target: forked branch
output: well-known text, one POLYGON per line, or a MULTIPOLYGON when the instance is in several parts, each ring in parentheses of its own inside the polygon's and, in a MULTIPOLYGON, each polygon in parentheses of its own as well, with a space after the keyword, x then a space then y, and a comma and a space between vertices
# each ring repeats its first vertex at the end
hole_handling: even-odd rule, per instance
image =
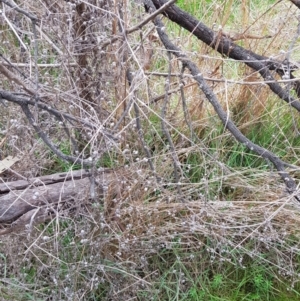
MULTIPOLYGON (((276 95, 300 112, 300 102, 291 96, 289 92, 284 90, 275 80, 270 71, 270 70, 274 70, 281 76, 288 74, 289 78, 294 79, 292 72, 298 69, 296 65, 286 61, 280 62, 268 57, 262 56, 240 46, 236 44, 229 38, 224 35, 217 35, 214 31, 198 20, 175 5, 171 5, 162 13, 169 19, 190 32, 203 42, 223 55, 246 64, 246 65, 259 72, 266 82, 266 83, 276 95)), ((161 5, 165 4, 165 0, 144 0, 145 5, 148 6, 153 4, 157 10, 161 5)), ((292 82, 297 93, 300 94, 299 81, 292 82)))
MULTIPOLYGON (((229 116, 223 109, 216 96, 204 79, 198 67, 176 46, 172 43, 164 30, 164 25, 160 19, 157 16, 153 21, 156 27, 159 36, 163 44, 167 50, 178 58, 182 63, 192 74, 199 87, 203 92, 210 103, 221 120, 225 128, 228 129, 235 139, 260 156, 270 161, 274 165, 285 184, 289 193, 294 195, 295 199, 300 203, 300 198, 296 194, 297 186, 294 180, 286 171, 284 167, 285 163, 272 152, 262 147, 257 145, 244 136, 229 117, 229 116)), ((147 1, 148 5, 150 5, 151 9, 155 10, 155 7, 151 1, 147 1)))

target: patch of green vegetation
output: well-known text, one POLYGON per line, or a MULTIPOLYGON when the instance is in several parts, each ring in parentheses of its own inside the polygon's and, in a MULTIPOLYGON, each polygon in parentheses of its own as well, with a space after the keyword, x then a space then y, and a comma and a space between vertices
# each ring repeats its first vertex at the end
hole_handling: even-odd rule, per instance
MULTIPOLYGON (((79 164, 74 164, 64 160, 53 154, 52 160, 52 164, 49 168, 48 166, 48 170, 51 170, 51 173, 60 172, 67 172, 71 170, 78 170, 82 168, 83 167, 79 164)), ((59 144, 59 148, 62 153, 66 155, 72 155, 71 146, 69 142, 62 142, 59 144)))
POLYGON ((110 281, 103 281, 103 282, 98 284, 98 285, 91 293, 89 297, 89 300, 93 301, 102 300, 107 300, 107 297, 111 289, 111 283, 108 282, 110 281))
POLYGON ((203 159, 200 153, 191 153, 193 154, 189 154, 186 159, 185 162, 186 169, 185 174, 189 179, 192 183, 197 183, 204 177, 205 171, 201 165, 201 161, 202 163, 203 159))
POLYGON ((210 15, 211 13, 212 15, 213 11, 211 8, 210 10, 207 8, 212 6, 213 2, 212 0, 177 0, 176 3, 177 6, 196 17, 196 18, 200 18, 200 21, 205 13, 205 12, 210 11, 210 15))
MULTIPOLYGON (((245 300, 249 301, 260 300, 267 300, 271 301, 284 300, 300 300, 300 295, 298 292, 298 287, 291 288, 289 282, 282 276, 277 274, 274 268, 266 264, 262 265, 258 259, 248 257, 247 260, 243 259, 234 261, 225 256, 222 264, 216 257, 223 257, 222 254, 212 252, 208 247, 202 249, 198 247, 196 252, 186 252, 182 249, 182 245, 178 245, 174 244, 172 247, 164 248, 159 252, 149 258, 149 262, 151 270, 155 270, 158 275, 157 284, 150 292, 142 291, 138 292, 142 300, 147 300, 151 295, 151 300, 157 300, 214 301, 218 300, 227 301, 234 301, 245 300)), ((268 258, 268 254, 264 255, 268 258)))
POLYGON ((157 154, 161 152, 165 147, 166 143, 167 145, 167 140, 163 133, 161 123, 161 118, 156 114, 150 114, 147 120, 147 123, 145 123, 144 127, 149 129, 150 130, 145 130, 144 137, 145 141, 148 146, 152 151, 152 154, 157 154))
POLYGON ((250 168, 258 168, 262 170, 265 170, 269 168, 269 166, 266 162, 266 160, 260 157, 244 145, 241 144, 233 140, 232 140, 230 145, 227 146, 228 153, 225 156, 225 160, 227 161, 227 165, 233 168, 249 167, 250 168))
MULTIPOLYGON (((271 99, 265 111, 262 114, 258 121, 252 124, 250 121, 245 132, 245 136, 254 143, 269 150, 283 160, 291 164, 296 164, 300 155, 300 136, 298 130, 300 123, 300 117, 294 113, 292 117, 290 107, 283 107, 281 103, 275 104, 271 99)), ((269 169, 269 165, 266 160, 259 156, 245 145, 238 142, 230 135, 226 135, 227 131, 224 132, 224 127, 220 122, 213 117, 211 117, 207 130, 203 132, 201 139, 205 141, 212 153, 217 152, 221 162, 226 162, 226 166, 233 168, 239 167, 257 168, 264 170, 269 169)), ((195 162, 199 167, 199 159, 196 159, 195 162)), ((198 174, 200 175, 204 172, 198 171, 198 174)), ((192 166, 195 164, 191 162, 192 166)))
POLYGON ((23 267, 22 270, 22 274, 26 275, 25 276, 25 281, 28 283, 34 283, 34 280, 36 276, 37 271, 36 270, 35 265, 31 265, 31 266, 27 268, 28 267, 23 267))
POLYGON ((113 168, 118 166, 118 157, 116 153, 108 152, 109 153, 104 153, 97 164, 98 167, 109 168, 113 168))
MULTIPOLYGON (((299 116, 291 116, 291 112, 289 108, 282 108, 282 106, 278 106, 278 109, 274 108, 274 105, 268 112, 268 114, 264 114, 259 124, 254 125, 247 136, 253 142, 273 152, 279 157, 289 163, 295 164, 300 154, 300 137, 297 132, 300 120, 299 116)), ((259 163, 265 164, 264 160, 259 158, 253 158, 251 161, 255 163, 243 166, 255 167, 259 166, 259 163)))

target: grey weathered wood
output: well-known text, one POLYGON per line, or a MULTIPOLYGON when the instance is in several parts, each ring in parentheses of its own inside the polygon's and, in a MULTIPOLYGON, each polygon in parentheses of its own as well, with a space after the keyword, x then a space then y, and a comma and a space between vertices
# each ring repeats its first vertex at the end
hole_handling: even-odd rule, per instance
POLYGON ((62 173, 58 173, 50 175, 43 176, 26 180, 19 180, 11 182, 4 183, 0 183, 0 194, 8 192, 12 190, 22 190, 26 188, 31 186, 34 187, 38 186, 51 184, 64 181, 68 181, 72 179, 79 179, 84 178, 89 176, 89 172, 85 170, 77 170, 79 171, 74 171, 62 173))
POLYGON ((60 201, 76 199, 83 196, 88 199, 88 191, 90 183, 88 178, 83 178, 83 179, 60 182, 48 185, 39 186, 34 188, 27 188, 24 190, 13 190, 4 196, 0 197, 0 223, 10 222, 15 219, 29 211, 35 208, 49 206, 54 203, 58 203, 60 201))
MULTIPOLYGON (((12 232, 13 229, 18 229, 25 226, 29 219, 30 224, 34 221, 47 219, 47 212, 52 213, 55 206, 66 201, 74 203, 74 206, 79 206, 87 201, 90 197, 90 184, 89 173, 83 169, 79 171, 73 171, 69 173, 60 173, 27 180, 29 181, 22 180, 0 184, 0 235, 12 232), (8 224, 12 227, 6 228, 8 224)), ((96 175, 97 185, 96 189, 100 197, 103 193, 103 187, 109 186, 114 180, 115 176, 111 169, 105 169, 96 175)))

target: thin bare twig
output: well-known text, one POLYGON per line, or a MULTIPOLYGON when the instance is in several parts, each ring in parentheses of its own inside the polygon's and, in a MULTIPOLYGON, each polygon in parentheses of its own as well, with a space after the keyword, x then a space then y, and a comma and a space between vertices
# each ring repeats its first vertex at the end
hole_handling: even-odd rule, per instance
POLYGON ((140 29, 145 25, 155 18, 157 16, 164 11, 171 5, 175 2, 177 1, 175 0, 170 0, 155 11, 148 17, 144 20, 142 21, 138 24, 134 26, 129 29, 126 30, 126 34, 129 34, 135 31, 140 29))
POLYGON ((192 139, 193 141, 194 135, 195 137, 191 123, 190 115, 189 114, 187 105, 184 92, 184 81, 183 83, 184 71, 186 66, 183 63, 180 75, 180 82, 179 87, 181 98, 183 110, 185 121, 189 128, 192 139))
POLYGON ((167 127, 165 118, 166 120, 167 107, 169 100, 169 93, 171 76, 170 76, 172 70, 171 67, 171 53, 167 51, 169 65, 168 69, 168 73, 169 75, 166 79, 165 84, 165 95, 164 100, 161 111, 161 123, 162 131, 167 139, 169 144, 170 149, 173 162, 174 173, 174 177, 177 188, 177 190, 181 200, 181 202, 185 202, 182 196, 182 193, 181 188, 179 184, 179 180, 178 169, 181 169, 180 164, 178 157, 176 153, 175 147, 167 127))
POLYGON ((21 107, 28 120, 31 125, 35 130, 38 135, 43 141, 52 151, 53 153, 62 159, 68 162, 70 162, 74 164, 80 164, 85 167, 90 166, 92 161, 81 159, 82 158, 66 155, 59 150, 52 142, 49 138, 36 123, 33 115, 29 109, 28 105, 22 105, 21 107))
MULTIPOLYGON (((300 78, 295 78, 279 80, 261 81, 252 81, 236 80, 217 78, 207 77, 203 76, 203 78, 207 81, 217 82, 224 83, 229 83, 241 85, 264 85, 274 83, 283 83, 285 84, 292 83, 296 82, 300 80, 300 78)), ((152 76, 158 76, 167 77, 169 73, 159 72, 145 72, 145 75, 152 76)), ((169 76, 176 77, 180 77, 181 73, 171 73, 171 75, 169 76)), ((182 76, 189 78, 193 77, 189 74, 185 74, 182 76)))
POLYGON ((13 73, 0 63, 0 72, 11 81, 14 82, 19 85, 23 87, 23 89, 31 95, 35 95, 35 91, 31 88, 30 88, 19 78, 13 73))
MULTIPOLYGON (((152 161, 152 157, 149 149, 145 141, 143 134, 143 130, 141 125, 140 118, 139 108, 135 100, 136 96, 134 91, 132 91, 132 100, 129 101, 133 102, 136 118, 136 122, 137 132, 142 146, 145 153, 147 157, 147 161, 152 172, 155 173, 155 169, 152 161)), ((128 69, 127 68, 126 75, 127 79, 131 90, 135 89, 132 86, 133 79, 131 71, 128 69)))
MULTIPOLYGON (((136 25, 126 30, 125 29, 125 34, 129 34, 140 29, 152 20, 158 15, 164 11, 171 5, 175 2, 177 1, 175 0, 170 0, 170 1, 166 3, 156 11, 153 13, 148 17, 147 18, 136 25)), ((103 49, 115 42, 119 39, 123 37, 119 36, 116 36, 101 45, 101 49, 103 49)))

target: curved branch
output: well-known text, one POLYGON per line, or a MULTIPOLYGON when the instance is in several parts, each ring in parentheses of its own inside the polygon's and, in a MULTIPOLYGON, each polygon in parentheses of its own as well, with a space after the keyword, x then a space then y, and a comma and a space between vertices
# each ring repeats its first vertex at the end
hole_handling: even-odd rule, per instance
MULTIPOLYGON (((29 97, 23 94, 21 94, 25 96, 23 97, 18 96, 19 94, 6 91, 0 90, 0 100, 3 99, 8 100, 6 101, 12 102, 21 106, 26 105, 37 106, 39 109, 44 110, 55 116, 57 119, 62 120, 64 119, 69 121, 70 123, 72 122, 76 122, 93 130, 98 130, 99 132, 99 126, 95 125, 94 125, 86 120, 80 118, 74 117, 74 116, 64 112, 59 111, 48 105, 47 105, 38 98, 38 103, 27 98, 29 97)), ((117 141, 116 137, 115 137, 110 133, 106 130, 102 129, 101 132, 104 136, 115 141, 117 141)))
POLYGON ((56 155, 62 159, 66 161, 70 162, 74 164, 80 164, 84 166, 90 166, 91 162, 88 160, 84 160, 78 157, 77 157, 66 155, 59 150, 52 142, 49 138, 42 130, 34 121, 34 119, 33 115, 29 109, 28 105, 22 105, 21 107, 29 122, 34 129, 38 135, 43 141, 53 152, 56 155))
MULTIPOLYGON (((63 113, 39 101, 37 102, 31 100, 26 97, 19 97, 10 92, 4 91, 0 91, 0 100, 4 99, 17 104, 21 107, 29 122, 39 136, 44 142, 57 156, 66 161, 76 164, 81 164, 84 166, 90 166, 91 162, 88 160, 80 159, 79 157, 69 156, 62 153, 52 142, 49 138, 34 121, 33 116, 29 108, 29 105, 36 106, 40 109, 47 111, 51 114, 55 116, 59 120, 68 120, 69 122, 74 121, 78 122, 85 126, 89 127, 90 129, 99 130, 99 128, 86 121, 80 120, 76 118, 69 114, 63 113)), ((100 132, 107 138, 111 140, 116 141, 117 139, 112 135, 104 130, 100 132)))
MULTIPOLYGON (((259 72, 273 92, 290 105, 300 112, 300 102, 294 98, 277 83, 273 81, 274 79, 269 70, 274 70, 281 76, 287 72, 287 62, 279 62, 267 57, 259 55, 232 42, 232 40, 223 35, 217 36, 214 31, 198 20, 175 5, 171 5, 165 10, 164 14, 167 18, 176 23, 190 32, 202 41, 212 48, 216 50, 221 54, 238 61, 241 61, 253 69, 259 72)), ((156 9, 161 7, 161 5, 165 4, 165 0, 153 0, 153 3, 156 9)), ((298 69, 297 66, 289 63, 290 69, 290 78, 293 78, 292 72, 298 69)), ((149 6, 149 0, 144 0, 145 5, 149 6)), ((296 83, 294 87, 298 87, 296 83)))
MULTIPOLYGON (((154 18, 154 24, 156 25, 157 31, 162 42, 167 50, 177 57, 183 64, 187 68, 188 68, 209 102, 211 103, 223 124, 229 131, 234 137, 237 141, 245 145, 249 149, 257 154, 262 157, 269 160, 274 165, 285 184, 289 193, 291 194, 295 193, 297 186, 295 182, 285 170, 285 163, 272 152, 264 148, 257 145, 244 136, 236 126, 231 120, 228 115, 223 109, 214 93, 211 89, 206 83, 200 71, 196 65, 188 59, 188 57, 176 46, 170 41, 167 35, 164 31, 164 26, 159 18, 154 18)), ((300 198, 294 196, 297 201, 300 202, 300 198)))

